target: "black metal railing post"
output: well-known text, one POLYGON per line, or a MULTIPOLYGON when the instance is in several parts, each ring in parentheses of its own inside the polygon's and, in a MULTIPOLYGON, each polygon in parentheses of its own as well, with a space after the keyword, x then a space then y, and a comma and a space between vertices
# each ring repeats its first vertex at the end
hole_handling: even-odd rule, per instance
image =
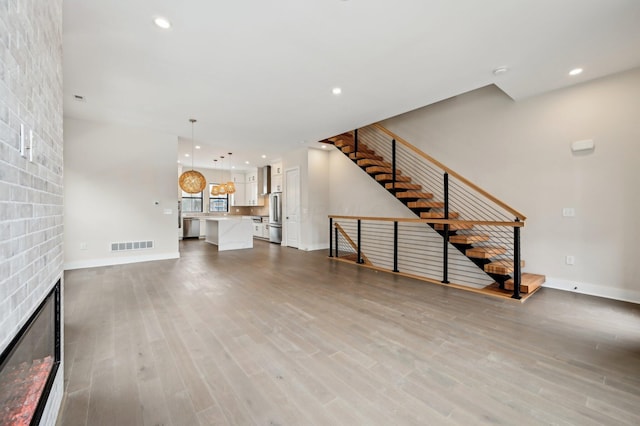
POLYGON ((392 138, 392 188, 395 193, 396 177, 396 140, 392 138))
POLYGON ((335 257, 338 258, 339 256, 338 245, 339 247, 338 232, 338 227, 336 227, 334 228, 335 236, 335 257))
POLYGON ((333 257, 333 235, 332 231, 333 227, 333 218, 329 218, 329 232, 330 242, 329 253, 329 257, 333 257))
POLYGON ((357 158, 358 148, 358 129, 355 129, 354 132, 354 151, 356 162, 358 158, 358 156, 357 158))
POLYGON ((399 272, 398 267, 398 222, 394 220, 394 233, 393 262, 393 272, 399 272))
MULTIPOLYGON (((515 225, 514 230, 514 278, 513 276, 514 286, 512 298, 517 299, 521 299, 520 293, 521 281, 521 264, 520 241, 520 227, 515 225)), ((520 222, 519 218, 516 218, 515 221, 520 222)))
MULTIPOLYGON (((443 278, 442 283, 447 284, 449 283, 448 276, 448 255, 449 235, 450 227, 448 223, 444 223, 443 250, 443 278)), ((446 171, 444 174, 444 219, 449 219, 449 185, 448 174, 446 171)))
POLYGON ((361 264, 365 262, 362 260, 361 251, 361 221, 359 218, 357 221, 357 263, 361 264))

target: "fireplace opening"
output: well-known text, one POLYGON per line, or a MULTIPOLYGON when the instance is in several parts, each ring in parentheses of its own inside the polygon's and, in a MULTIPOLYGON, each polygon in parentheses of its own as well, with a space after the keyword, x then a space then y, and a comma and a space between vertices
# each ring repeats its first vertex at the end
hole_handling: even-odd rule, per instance
POLYGON ((54 287, 3 352, 0 357, 0 426, 18 426, 37 425, 42 415, 60 363, 61 351, 60 344, 60 279, 54 287))

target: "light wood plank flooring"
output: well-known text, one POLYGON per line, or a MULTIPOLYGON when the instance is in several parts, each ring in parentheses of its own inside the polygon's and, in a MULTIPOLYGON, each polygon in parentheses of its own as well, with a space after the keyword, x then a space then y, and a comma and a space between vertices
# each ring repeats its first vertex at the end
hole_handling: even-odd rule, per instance
POLYGON ((257 241, 254 249, 222 252, 200 240, 181 242, 182 259, 71 271, 65 274, 65 399, 59 425, 430 425, 450 424, 561 425, 640 424, 640 308, 635 305, 545 289, 523 305, 326 260, 326 252, 304 252, 257 241))

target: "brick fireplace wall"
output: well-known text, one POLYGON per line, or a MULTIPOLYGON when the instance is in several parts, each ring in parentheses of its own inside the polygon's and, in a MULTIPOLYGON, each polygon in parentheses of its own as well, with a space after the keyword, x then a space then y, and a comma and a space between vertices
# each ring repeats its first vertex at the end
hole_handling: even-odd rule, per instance
MULTIPOLYGON (((0 2, 0 351, 5 349, 18 330, 62 275, 63 267, 63 146, 62 75, 62 0, 12 0, 0 2), (22 123, 28 140, 29 130, 33 131, 33 161, 20 155, 20 127, 22 123)), ((59 370, 41 424, 54 424, 62 398, 63 365, 59 370)))

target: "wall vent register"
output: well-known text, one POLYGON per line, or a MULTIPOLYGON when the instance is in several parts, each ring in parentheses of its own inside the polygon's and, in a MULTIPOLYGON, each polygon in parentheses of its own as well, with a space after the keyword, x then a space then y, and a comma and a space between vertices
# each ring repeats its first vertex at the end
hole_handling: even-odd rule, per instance
POLYGON ((149 249, 153 248, 153 241, 135 241, 133 242, 112 242, 110 245, 110 251, 114 252, 117 251, 125 251, 134 250, 149 249))

